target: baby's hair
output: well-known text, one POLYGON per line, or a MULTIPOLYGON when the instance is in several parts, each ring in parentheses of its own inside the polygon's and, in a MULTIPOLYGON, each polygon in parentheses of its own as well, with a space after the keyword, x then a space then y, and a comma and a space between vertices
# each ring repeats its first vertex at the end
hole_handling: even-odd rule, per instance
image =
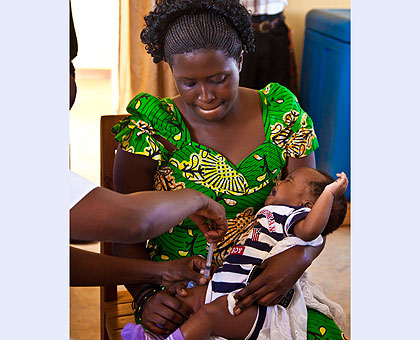
POLYGON ((173 63, 173 55, 203 50, 221 50, 229 57, 239 60, 242 51, 246 52, 254 50, 253 33, 250 18, 250 12, 236 0, 157 0, 154 10, 144 17, 146 25, 140 35, 142 41, 146 46, 147 53, 151 54, 155 63, 165 60, 171 67, 173 63))
MULTIPOLYGON (((336 230, 343 222, 347 212, 347 200, 344 193, 335 197, 333 203, 330 216, 326 226, 322 234, 324 236, 336 230)), ((326 172, 322 170, 317 169, 315 170, 324 176, 325 180, 321 181, 309 181, 309 191, 312 196, 315 200, 320 196, 327 185, 334 182, 336 180, 326 172)))

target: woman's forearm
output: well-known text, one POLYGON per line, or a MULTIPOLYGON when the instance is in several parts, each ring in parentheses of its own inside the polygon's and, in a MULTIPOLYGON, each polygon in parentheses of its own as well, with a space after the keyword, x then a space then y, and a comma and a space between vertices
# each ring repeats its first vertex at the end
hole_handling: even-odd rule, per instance
POLYGON ((324 239, 323 243, 320 245, 315 247, 313 246, 307 246, 303 247, 304 251, 304 256, 305 260, 308 264, 307 268, 308 267, 309 267, 313 261, 317 258, 324 248, 325 246, 326 240, 325 236, 323 239, 324 239))
POLYGON ((283 168, 282 173, 282 179, 286 178, 287 176, 295 170, 300 167, 305 167, 316 168, 315 152, 311 152, 310 154, 306 156, 301 158, 297 158, 289 157, 286 160, 286 166, 283 168))
POLYGON ((255 303, 267 306, 275 305, 284 297, 310 265, 314 259, 318 256, 322 249, 323 245, 317 247, 307 246, 294 246, 278 254, 264 260, 261 266, 263 270, 261 274, 257 277, 248 285, 233 296, 240 301, 237 304, 238 313, 255 303))

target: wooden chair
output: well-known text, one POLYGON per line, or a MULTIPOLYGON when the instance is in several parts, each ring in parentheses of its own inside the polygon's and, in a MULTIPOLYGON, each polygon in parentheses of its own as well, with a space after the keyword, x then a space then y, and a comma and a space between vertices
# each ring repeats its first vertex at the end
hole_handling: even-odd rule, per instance
MULTIPOLYGON (((101 340, 107 340, 122 339, 120 333, 125 324, 134 321, 131 305, 132 298, 127 290, 117 290, 117 286, 105 286, 100 288, 101 340)), ((101 186, 113 190, 113 168, 115 153, 119 143, 115 141, 111 132, 111 128, 127 115, 107 115, 101 117, 100 128, 100 152, 101 156, 100 160, 101 168, 101 186)), ((112 247, 110 243, 105 242, 101 242, 100 249, 101 254, 112 255, 112 247)))

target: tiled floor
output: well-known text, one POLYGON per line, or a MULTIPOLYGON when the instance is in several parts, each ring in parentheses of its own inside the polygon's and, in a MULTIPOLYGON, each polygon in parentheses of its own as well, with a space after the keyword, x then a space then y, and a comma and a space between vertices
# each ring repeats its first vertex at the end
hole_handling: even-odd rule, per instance
MULTIPOLYGON (((99 295, 100 287, 70 287, 70 337, 74 340, 100 340, 100 330, 99 295)), ((76 246, 86 250, 99 252, 99 244, 95 243, 90 245, 80 245, 76 246)))
MULTIPOLYGON (((111 84, 109 78, 105 77, 103 72, 95 74, 79 72, 77 76, 78 94, 70 115, 71 168, 75 171, 99 185, 99 116, 106 114, 111 114, 111 84)), ((342 227, 329 237, 325 248, 322 253, 309 268, 308 272, 311 279, 322 286, 327 296, 333 300, 341 304, 347 316, 346 324, 343 329, 348 339, 350 335, 350 227, 342 227)), ((70 290, 70 336, 75 340, 100 340, 99 325, 99 287, 82 288, 73 286, 70 290)), ((99 244, 93 244, 80 246, 81 248, 99 252, 99 244)))

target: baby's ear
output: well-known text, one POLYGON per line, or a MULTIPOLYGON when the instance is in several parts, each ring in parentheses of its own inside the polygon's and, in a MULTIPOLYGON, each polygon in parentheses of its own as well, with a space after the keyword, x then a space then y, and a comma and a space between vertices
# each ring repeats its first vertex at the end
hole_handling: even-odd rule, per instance
POLYGON ((306 201, 308 202, 305 202, 303 206, 304 206, 308 208, 312 209, 313 205, 314 204, 310 201, 306 201))

